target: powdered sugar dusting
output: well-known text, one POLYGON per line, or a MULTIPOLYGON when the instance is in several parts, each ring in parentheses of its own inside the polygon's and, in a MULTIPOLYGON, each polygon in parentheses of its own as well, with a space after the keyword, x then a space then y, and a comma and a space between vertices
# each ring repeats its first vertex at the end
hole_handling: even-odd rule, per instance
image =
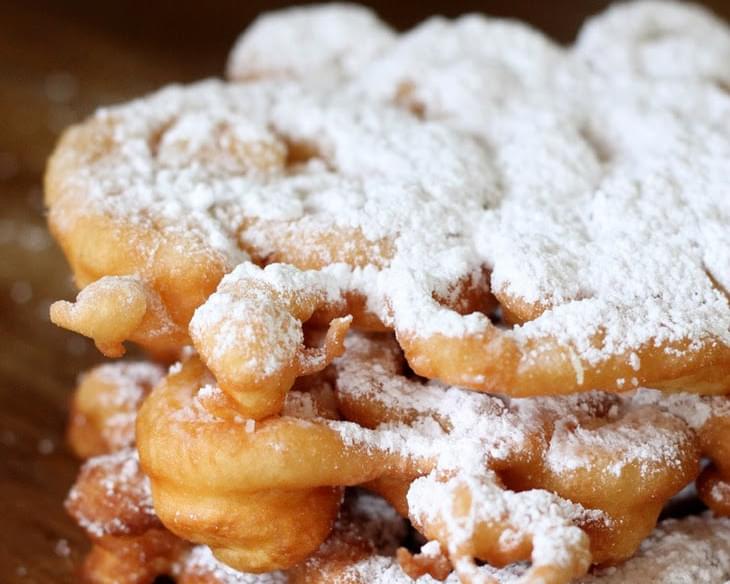
POLYGON ((238 39, 230 55, 227 68, 228 77, 242 80, 263 76, 278 76, 305 79, 309 82, 330 83, 342 82, 393 42, 395 34, 368 9, 360 5, 331 3, 304 8, 295 7, 261 15, 238 39))
POLYGON ((276 372, 282 365, 291 364, 302 350, 304 340, 301 322, 292 314, 289 299, 307 293, 322 297, 323 302, 334 304, 341 302, 341 291, 336 273, 342 272, 345 267, 341 265, 328 267, 321 278, 314 272, 302 272, 284 264, 272 264, 262 269, 251 263, 243 263, 223 279, 216 292, 204 305, 197 309, 190 324, 190 330, 194 337, 200 338, 211 330, 215 329, 215 342, 213 350, 206 358, 214 362, 223 359, 225 355, 246 344, 266 344, 267 351, 247 353, 249 360, 241 365, 263 378, 276 372))
POLYGON ((285 584, 289 581, 283 572, 274 572, 259 574, 243 573, 229 567, 216 559, 209 547, 200 545, 193 547, 183 567, 184 573, 199 577, 212 579, 218 584, 285 584))
MULTIPOLYGON (((455 521, 448 529, 455 550, 471 537, 481 515, 503 518, 541 508, 546 522, 513 519, 523 530, 503 537, 526 537, 525 533, 554 534, 544 540, 545 553, 535 552, 534 562, 562 557, 548 545, 557 538, 565 544, 576 543, 568 533, 555 536, 556 530, 571 529, 585 521, 612 521, 609 517, 577 507, 560 507, 564 501, 538 489, 517 497, 490 481, 488 467, 499 469, 500 465, 527 456, 532 449, 545 454, 530 462, 536 469, 541 465, 557 474, 589 470, 619 477, 631 471, 649 479, 655 473, 669 472, 686 464, 688 452, 693 452, 696 435, 711 418, 727 416, 727 399, 684 394, 665 395, 655 390, 641 389, 623 394, 594 392, 554 398, 506 399, 408 378, 402 374, 400 357, 396 344, 382 337, 349 336, 345 356, 336 360, 338 397, 345 412, 363 409, 382 413, 370 418, 373 431, 342 422, 331 423, 345 441, 378 451, 396 452, 403 460, 420 461, 424 468, 436 470, 413 483, 408 493, 409 514, 415 519, 455 521), (448 510, 460 489, 467 489, 475 505, 474 515, 458 516, 448 510), (563 511, 552 517, 553 504, 563 511)), ((466 564, 456 569, 473 571, 475 566, 466 564)), ((563 559, 570 555, 562 548, 563 559)))
MULTIPOLYGON (((101 112, 92 121, 101 133, 110 127, 108 154, 78 166, 61 180, 60 192, 86 193, 90 207, 141 223, 148 222, 167 233, 183 230, 228 258, 230 267, 250 253, 264 259, 280 248, 271 233, 295 237, 326 263, 333 252, 328 243, 316 251, 317 237, 334 229, 357 230, 371 245, 388 240, 394 256, 369 258, 380 268, 360 275, 340 271, 339 289, 359 291, 381 320, 403 332, 425 336, 438 332, 454 337, 483 334, 492 325, 484 315, 460 315, 434 301, 434 295, 446 295, 456 282, 490 269, 493 289, 506 306, 518 300, 532 306, 531 321, 503 333, 523 348, 523 366, 536 360, 544 338, 569 348, 577 380, 610 357, 623 354, 640 383, 644 352, 653 347, 696 352, 714 345, 730 346, 730 308, 724 291, 730 284, 730 241, 727 236, 730 141, 720 123, 730 112, 730 95, 722 89, 730 36, 727 27, 702 10, 671 3, 639 2, 611 10, 588 24, 575 47, 564 49, 524 25, 472 15, 453 21, 436 18, 376 50, 378 54, 330 94, 283 81, 226 85, 212 80, 187 88, 171 87, 147 98, 101 112), (285 158, 293 143, 310 145, 314 156, 292 167, 285 158), (422 121, 383 102, 406 104, 429 121, 422 121), (680 58, 676 79, 667 79, 668 63, 680 58), (616 77, 601 74, 607 56, 616 77)), ((301 23, 365 22, 363 35, 375 38, 372 16, 358 8, 329 7, 265 16, 240 45, 258 48, 271 31, 310 31, 301 23)), ((344 49, 342 31, 334 32, 334 44, 321 53, 321 67, 334 68, 329 57, 344 49)), ((299 71, 294 54, 266 53, 299 71)), ((220 300, 216 313, 233 308, 220 300)))
MULTIPOLYGON (((608 584, 643 583, 720 584, 730 577, 730 520, 706 515, 678 520, 671 519, 663 521, 643 543, 636 555, 618 566, 596 570, 590 575, 575 580, 575 584, 590 584, 601 582, 608 584)), ((374 554, 349 566, 343 574, 342 582, 356 581, 371 584, 408 584, 413 581, 401 570, 394 558, 383 555, 374 554)), ((486 565, 479 568, 479 576, 493 578, 497 584, 520 584, 529 567, 523 564, 515 564, 499 569, 486 565)), ((448 584, 458 584, 460 578, 452 572, 444 582, 448 584)), ((436 580, 427 575, 418 579, 419 584, 435 584, 436 580)))
MULTIPOLYGON (((691 428, 697 429, 712 415, 721 415, 727 409, 726 400, 679 394, 661 399, 660 391, 642 390, 635 394, 614 395, 597 392, 550 398, 506 400, 500 397, 409 379, 399 374, 397 348, 381 339, 373 340, 361 335, 351 335, 347 340, 347 355, 336 362, 338 373, 337 386, 340 399, 361 401, 382 407, 393 419, 378 426, 379 434, 375 439, 379 448, 402 448, 405 456, 438 461, 444 468, 469 469, 478 473, 485 463, 493 465, 525 455, 525 445, 531 441, 547 442, 546 463, 557 472, 592 466, 592 456, 604 455, 603 460, 613 459, 612 473, 620 474, 625 466, 636 465, 644 472, 673 465, 692 438, 690 431, 680 420, 689 420, 691 428), (553 427, 552 435, 545 436, 545 427, 553 427), (595 428, 595 420, 602 420, 602 426, 595 428)), ((361 439, 361 430, 347 427, 341 430, 349 439, 361 439)))
MULTIPOLYGON (((93 163, 82 165, 69 174, 60 176, 59 192, 84 192, 95 208, 141 223, 154 216, 156 228, 172 233, 184 227, 204 236, 208 244, 235 259, 242 256, 236 241, 238 234, 244 247, 258 247, 259 255, 266 256, 269 244, 260 221, 295 221, 307 215, 310 228, 320 230, 335 221, 342 226, 361 228, 370 239, 396 233, 422 203, 432 213, 434 204, 448 213, 447 198, 456 197, 475 209, 488 193, 491 169, 485 152, 465 136, 461 136, 439 124, 425 124, 396 109, 352 102, 336 95, 329 98, 287 83, 260 83, 235 86, 209 80, 187 88, 173 87, 123 106, 100 111, 90 123, 111 143, 93 163), (316 157, 290 174, 285 159, 288 140, 314 145, 316 157), (429 157, 439 153, 440 165, 431 165, 429 157)), ((79 153, 65 151, 69 157, 79 153)))
POLYGON ((104 395, 104 399, 112 406, 133 406, 139 403, 144 393, 142 388, 151 388, 161 380, 164 372, 160 366, 147 362, 120 362, 102 364, 93 370, 96 377, 114 387, 115 391, 104 395))
POLYGON ((133 449, 125 449, 111 454, 93 457, 84 464, 80 476, 87 479, 76 483, 69 493, 66 504, 81 527, 92 537, 101 537, 107 535, 122 535, 130 533, 132 527, 126 522, 129 517, 133 518, 131 525, 137 525, 143 519, 156 524, 157 520, 153 506, 149 480, 143 473, 140 466, 137 451, 133 449), (88 503, 96 500, 96 505, 88 503))
MULTIPOLYGON (((719 120, 728 118, 730 99, 718 89, 718 83, 727 83, 730 36, 727 26, 701 8, 676 3, 648 1, 623 4, 587 23, 575 48, 565 51, 523 25, 471 15, 452 21, 434 17, 407 34, 366 69, 354 84, 355 92, 416 107, 427 117, 449 123, 481 137, 493 151, 500 177, 499 204, 485 211, 474 234, 476 249, 492 273, 492 286, 501 299, 518 298, 548 310, 511 334, 521 343, 548 337, 574 348, 576 379, 582 379, 582 361, 594 366, 610 355, 626 353, 643 346, 688 341, 692 351, 704 343, 729 343, 730 315, 727 299, 706 273, 727 288, 730 262, 727 237, 728 213, 727 199, 729 143, 719 120), (668 84, 669 75, 682 82, 668 84), (594 340, 600 330, 601 344, 594 340)), ((420 323, 449 319, 436 304, 412 294, 393 297, 393 304, 404 328, 418 331, 420 323)), ((642 365, 635 353, 629 364, 638 372, 642 365)), ((475 324, 485 330, 487 320, 475 324)))
POLYGON ((730 404, 725 397, 701 397, 693 394, 675 393, 668 394, 657 390, 647 389, 638 389, 631 398, 638 404, 650 404, 659 407, 684 420, 687 425, 694 430, 699 430, 713 417, 725 417, 730 415, 730 404))
POLYGON ((574 426, 572 419, 560 420, 555 428, 546 457, 546 464, 557 473, 573 470, 594 468, 596 459, 607 458, 616 460, 603 471, 619 476, 629 467, 637 467, 642 476, 649 476, 653 469, 680 466, 682 452, 692 440, 692 434, 681 424, 666 425, 667 415, 655 408, 637 408, 619 420, 609 412, 608 424, 600 428, 586 429, 574 426))

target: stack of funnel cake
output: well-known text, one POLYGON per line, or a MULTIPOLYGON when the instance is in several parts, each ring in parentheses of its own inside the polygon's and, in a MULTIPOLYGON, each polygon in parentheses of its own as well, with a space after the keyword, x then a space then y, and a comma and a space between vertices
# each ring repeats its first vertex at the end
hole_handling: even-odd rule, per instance
POLYGON ((50 311, 54 323, 90 337, 106 356, 121 357, 127 340, 146 348, 151 361, 109 363, 83 375, 75 395, 69 432, 72 448, 86 460, 66 505, 94 544, 83 570, 89 581, 143 584, 165 574, 181 582, 429 583, 724 582, 730 573, 730 459, 730 37, 729 26, 698 6, 646 0, 617 6, 587 21, 572 47, 560 47, 524 24, 476 15, 431 19, 399 36, 363 7, 331 4, 264 14, 239 38, 228 63, 228 80, 168 87, 150 96, 101 111, 64 134, 47 167, 46 190, 50 227, 66 253, 81 291, 75 302, 56 302, 50 311), (708 510, 684 519, 659 519, 676 495, 692 484, 708 510))

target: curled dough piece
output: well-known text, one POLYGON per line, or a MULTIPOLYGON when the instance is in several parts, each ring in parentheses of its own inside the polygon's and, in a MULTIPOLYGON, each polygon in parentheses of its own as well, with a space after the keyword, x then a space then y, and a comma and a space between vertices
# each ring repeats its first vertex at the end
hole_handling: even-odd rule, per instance
MULTIPOLYGON (((185 363, 181 372, 168 377, 146 400, 138 416, 137 437, 140 459, 151 481, 155 510, 166 527, 185 539, 210 546, 218 559, 239 570, 259 572, 289 567, 305 559, 327 538, 339 508, 342 495, 341 486, 360 484, 387 472, 396 473, 409 466, 397 455, 365 449, 357 443, 349 444, 321 417, 309 420, 286 415, 255 422, 242 418, 234 401, 221 391, 209 385, 201 386, 209 377, 202 363, 195 359, 185 363)), ((301 413, 321 412, 316 402, 302 398, 308 404, 301 413)))
MULTIPOLYGON (((236 569, 255 572, 287 568, 307 558, 328 537, 341 502, 341 486, 360 484, 382 477, 415 477, 429 473, 434 467, 433 453, 424 452, 419 458, 394 447, 398 434, 369 430, 344 422, 329 422, 323 418, 307 419, 285 415, 251 423, 241 419, 233 401, 224 393, 210 386, 199 387, 205 376, 205 369, 199 361, 191 360, 184 365, 181 372, 170 376, 147 399, 138 416, 137 435, 141 461, 151 481, 155 510, 167 528, 185 539, 209 545, 217 558, 236 569), (183 451, 173 449, 182 441, 187 446, 183 451)), ((571 557, 577 549, 561 541, 555 547, 571 557)), ((514 549, 517 560, 529 557, 527 548, 514 549)), ((572 519, 581 507, 565 503, 565 511, 572 510, 572 519)), ((290 399, 306 400, 305 394, 291 392, 290 399)), ((492 483, 492 475, 487 470, 479 480, 492 483)), ((556 527, 562 526, 569 517, 561 512, 556 527)), ((541 525, 553 525, 553 516, 544 516, 541 525)), ((559 497, 543 492, 544 496, 559 501, 559 497)), ((502 489, 495 484, 492 495, 502 489)), ((487 540, 492 534, 481 533, 487 540)))
MULTIPOLYGON (((398 327, 400 305, 393 306, 397 338, 411 367, 419 375, 479 391, 501 393, 516 397, 567 394, 595 389, 611 391, 624 391, 641 386, 664 387, 705 394, 720 394, 730 390, 730 377, 726 374, 730 365, 730 350, 719 339, 709 336, 700 342, 683 339, 662 342, 651 338, 629 349, 613 352, 609 347, 618 341, 606 336, 603 321, 609 317, 605 312, 587 310, 587 316, 579 314, 583 307, 577 302, 547 310, 534 320, 508 330, 495 326, 484 314, 458 315, 439 305, 431 297, 423 299, 421 321, 447 320, 453 323, 457 333, 419 331, 410 326, 398 327), (583 323, 584 329, 574 338, 561 338, 560 328, 571 322, 571 318, 583 323)), ((624 319, 641 318, 640 309, 634 316, 628 311, 624 319)))
POLYGON ((326 273, 313 271, 304 272, 283 264, 271 265, 262 269, 250 263, 243 263, 222 281, 218 289, 194 315, 190 325, 190 333, 194 344, 206 364, 214 374, 221 388, 235 400, 241 413, 256 420, 280 412, 286 394, 299 376, 312 374, 322 370, 344 350, 343 340, 352 320, 351 315, 332 318, 322 348, 306 348, 304 342, 303 323, 310 319, 316 311, 339 314, 347 307, 337 286, 327 286, 326 273))
MULTIPOLYGON (((192 547, 190 543, 182 540, 163 527, 152 508, 149 480, 140 470, 136 450, 113 440, 102 445, 112 454, 94 455, 83 465, 66 501, 66 508, 92 542, 92 547, 81 568, 82 581, 92 584, 154 584, 159 576, 173 577, 182 584, 234 584, 243 581, 264 584, 285 584, 288 580, 284 574, 265 574, 260 577, 235 571, 214 559, 206 546, 192 547)), ((141 384, 142 378, 159 375, 159 367, 148 363, 117 363, 98 367, 87 374, 78 392, 85 397, 79 400, 82 407, 87 403, 90 390, 99 388, 98 399, 87 412, 94 415, 94 424, 103 421, 102 428, 111 428, 119 414, 133 423, 141 400, 134 398, 134 384, 141 384), (124 404, 120 411, 115 411, 120 405, 124 404)), ((81 457, 86 455, 76 450, 81 457)))
POLYGON ((447 552, 463 584, 493 584, 494 579, 479 573, 474 557, 480 558, 498 566, 510 563, 515 556, 532 557, 532 566, 519 582, 524 583, 562 584, 585 574, 591 563, 590 541, 586 533, 574 524, 575 506, 546 491, 533 490, 520 493, 509 492, 500 487, 496 476, 446 478, 431 474, 414 481, 408 493, 411 520, 427 538, 439 541, 447 552))
MULTIPOLYGON (((190 325, 190 336, 203 361, 214 374, 220 387, 235 399, 242 414, 259 419, 279 412, 285 396, 297 377, 318 372, 344 351, 343 338, 351 323, 358 328, 382 330, 387 319, 387 301, 367 297, 352 289, 354 280, 378 277, 370 271, 353 269, 343 262, 318 269, 302 270, 287 264, 270 264, 263 269, 251 263, 243 263, 223 279, 217 290, 195 313, 190 325), (320 349, 305 347, 303 326, 306 322, 329 328, 320 349), (373 313, 370 302, 378 308, 378 314, 373 313)), ((459 313, 491 308, 493 299, 488 290, 488 277, 480 273, 454 281, 448 288, 448 294, 440 297, 434 292, 435 298, 459 313)))
POLYGON ((50 313, 51 321, 58 326, 77 332, 94 340, 97 347, 106 357, 121 357, 125 352, 123 341, 128 340, 142 340, 152 338, 160 339, 163 346, 177 343, 181 346, 187 337, 183 329, 174 323, 167 313, 159 297, 153 292, 139 279, 133 276, 105 276, 87 286, 79 293, 75 302, 59 301, 52 304, 50 313))

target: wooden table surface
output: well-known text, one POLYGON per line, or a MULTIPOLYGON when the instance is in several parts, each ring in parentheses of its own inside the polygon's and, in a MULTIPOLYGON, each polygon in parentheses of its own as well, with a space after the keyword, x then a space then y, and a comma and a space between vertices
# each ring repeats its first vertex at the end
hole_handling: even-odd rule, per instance
MULTIPOLYGON (((260 10, 285 4, 281 2, 189 1, 167 2, 142 1, 112 2, 79 1, 53 2, 0 2, 0 584, 63 583, 76 581, 75 571, 87 545, 82 534, 65 515, 61 504, 79 466, 67 451, 63 439, 69 394, 78 372, 101 359, 90 342, 54 327, 47 320, 49 302, 74 295, 65 260, 45 230, 41 185, 44 163, 61 128, 82 118, 99 105, 120 101, 152 90, 170 81, 188 81, 221 73, 227 50, 238 32, 260 10)), ((377 2, 375 7, 388 20, 403 28, 430 14, 480 10, 527 19, 563 40, 570 39, 584 16, 605 6, 605 1, 505 2, 377 2)), ((730 2, 716 0, 714 9, 730 17, 730 2)))

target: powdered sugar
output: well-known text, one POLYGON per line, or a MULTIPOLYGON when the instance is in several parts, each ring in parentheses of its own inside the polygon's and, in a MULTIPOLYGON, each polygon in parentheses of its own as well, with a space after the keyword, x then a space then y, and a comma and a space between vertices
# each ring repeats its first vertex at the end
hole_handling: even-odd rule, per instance
MULTIPOLYGON (((533 454, 541 458, 529 461, 537 473, 542 465, 557 475, 586 470, 605 483, 633 472, 651 482, 657 474, 680 471, 693 454, 698 432, 710 419, 727 415, 727 399, 683 394, 668 395, 645 389, 619 395, 596 392, 562 397, 509 400, 403 377, 397 345, 385 338, 354 335, 348 337, 346 356, 336 361, 338 397, 345 412, 367 411, 373 431, 342 422, 331 423, 347 444, 398 454, 404 465, 413 464, 432 473, 414 482, 408 493, 409 514, 416 520, 435 521, 434 513, 444 521, 456 521, 448 527, 449 544, 458 550, 460 541, 468 540, 481 517, 502 517, 538 509, 545 511, 545 524, 524 517, 515 523, 525 530, 504 537, 526 537, 526 533, 546 537, 543 561, 560 557, 547 543, 559 540, 569 545, 569 534, 554 532, 587 521, 611 522, 608 516, 574 507, 545 491, 529 491, 543 506, 523 493, 524 501, 490 481, 488 467, 497 469, 533 454), (475 515, 452 514, 444 507, 452 504, 459 489, 468 488, 475 515), (555 503, 563 511, 552 517, 548 511, 555 503)), ((475 569, 467 563, 458 570, 475 569)), ((537 552, 534 561, 541 561, 537 552)))
MULTIPOLYGON (((545 463, 556 472, 592 467, 596 460, 613 461, 608 471, 620 475, 626 467, 634 466, 647 476, 655 469, 673 466, 692 439, 691 431, 679 420, 691 420, 697 430, 712 415, 721 415, 726 408, 725 400, 680 394, 661 400, 661 393, 648 390, 617 396, 598 392, 551 398, 505 400, 488 394, 476 393, 431 382, 427 384, 404 377, 399 373, 397 348, 381 339, 373 340, 353 334, 348 338, 346 356, 336 362, 338 373, 337 388, 341 400, 372 404, 390 413, 390 421, 379 424, 377 436, 370 439, 374 448, 394 450, 414 459, 437 461, 441 468, 465 470, 479 474, 485 463, 493 466, 528 455, 525 445, 546 442, 545 463), (545 429, 551 427, 553 432, 545 436, 545 429), (595 422, 600 419, 603 423, 596 428, 595 422)), ((349 441, 366 439, 361 429, 344 426, 340 430, 349 441)))
MULTIPOLYGON (((493 291, 506 306, 518 301, 532 306, 531 321, 504 333, 524 349, 523 366, 540 360, 545 338, 569 348, 577 381, 611 356, 624 355, 640 383, 645 352, 652 347, 698 352, 714 344, 730 345, 730 307, 721 287, 730 285, 730 242, 727 236, 730 141, 720 123, 730 112, 730 96, 722 88, 730 36, 726 27, 699 9, 654 2, 639 2, 612 10, 588 24, 575 48, 563 49, 523 25, 472 15, 453 21, 433 18, 393 43, 385 41, 351 67, 338 58, 360 34, 331 27, 352 21, 367 39, 388 37, 364 9, 336 7, 305 9, 264 17, 241 42, 236 54, 257 54, 273 34, 312 34, 305 23, 320 23, 329 30, 310 57, 298 51, 268 52, 273 71, 302 71, 304 61, 316 68, 349 70, 329 98, 313 87, 270 81, 227 86, 213 80, 187 88, 171 87, 145 99, 100 112, 93 121, 101 132, 110 127, 108 152, 62 176, 60 191, 83 192, 91 207, 171 233, 180 231, 225 254, 231 267, 249 253, 265 259, 295 237, 325 264, 340 257, 320 235, 343 229, 342 246, 352 245, 352 229, 372 247, 389 241, 392 257, 371 253, 365 263, 378 264, 367 273, 360 267, 339 271, 339 288, 364 294, 371 310, 384 322, 410 334, 480 335, 492 326, 482 314, 462 316, 438 304, 433 295, 447 295, 455 282, 490 269, 493 291), (298 143, 311 149, 312 155, 292 166, 285 157, 298 143), (667 76, 669 57, 679 55, 681 86, 667 76), (407 104, 431 121, 423 122, 382 102, 407 104), (605 62, 617 77, 603 75, 605 62)), ((215 312, 234 308, 223 302, 215 312)))
POLYGON ((230 55, 227 68, 229 78, 242 80, 263 76, 278 76, 305 79, 309 82, 336 83, 354 74, 377 54, 391 45, 395 37, 390 28, 365 7, 353 4, 341 4, 333 3, 304 8, 296 7, 261 15, 239 38, 230 55))
POLYGON ((479 476, 470 476, 467 472, 443 481, 433 474, 414 480, 408 492, 409 513, 416 523, 441 524, 448 535, 447 546, 456 571, 462 578, 477 576, 479 571, 472 558, 466 557, 462 550, 472 542, 484 525, 499 526, 505 547, 510 548, 525 540, 531 541, 533 566, 547 565, 560 566, 589 565, 588 538, 576 524, 584 517, 592 516, 599 520, 602 514, 586 512, 583 508, 546 491, 537 489, 516 493, 503 489, 494 475, 483 473, 479 476))
MULTIPOLYGON (((730 579, 730 521, 725 518, 715 518, 707 514, 701 516, 689 517, 680 520, 670 519, 663 521, 643 543, 636 555, 618 566, 595 570, 592 574, 575 580, 575 584, 591 584, 599 582, 610 584, 640 583, 647 584, 720 584, 730 579)), ((348 577, 372 584, 408 584, 413 581, 401 570, 394 558, 375 554, 348 566, 342 579, 346 582, 348 577)), ((493 578, 497 584, 520 584, 529 567, 523 564, 515 564, 502 568, 496 568, 486 565, 479 568, 479 576, 493 578)), ((416 580, 420 584, 435 584, 436 580, 427 575, 416 580)), ((460 578, 452 572, 444 582, 448 584, 458 584, 460 578)))
MULTIPOLYGON (((400 111, 321 96, 291 84, 263 83, 234 86, 208 81, 186 88, 170 87, 150 97, 98 113, 94 121, 99 131, 108 133, 109 149, 94 162, 58 179, 68 183, 59 190, 78 188, 96 205, 128 220, 143 221, 152 214, 168 230, 179 229, 174 220, 185 219, 185 226, 205 235, 210 246, 240 258, 234 238, 245 219, 292 221, 305 214, 323 226, 332 222, 361 229, 372 239, 396 232, 419 202, 469 194, 476 206, 489 190, 484 178, 491 172, 485 153, 468 139, 440 125, 420 123, 400 111), (313 145, 318 157, 289 177, 284 165, 288 139, 313 145), (389 218, 376 206, 388 202, 389 212, 401 210, 389 218), (431 165, 429 156, 439 152, 440 165, 431 165)), ((256 246, 257 229, 241 232, 242 244, 256 246)))
POLYGON ((137 411, 151 388, 161 380, 164 372, 163 368, 149 362, 117 362, 97 366, 91 372, 81 376, 72 414, 72 426, 79 428, 92 423, 103 439, 106 447, 112 450, 129 447, 134 444, 134 424, 137 411))
POLYGON ((619 477, 629 468, 637 468, 642 476, 649 476, 653 470, 680 465, 682 452, 692 440, 692 434, 681 424, 667 424, 667 415, 654 408, 639 408, 619 420, 609 415, 609 419, 617 420, 600 428, 586 429, 574 426, 572 419, 560 420, 556 425, 546 456, 546 464, 557 473, 574 470, 595 468, 597 460, 615 460, 604 471, 619 477))
POLYGON ((125 449, 111 454, 93 457, 86 462, 82 468, 81 477, 85 477, 73 487, 69 493, 66 504, 80 526, 92 537, 101 537, 107 535, 122 535, 130 533, 130 524, 126 521, 132 516, 131 525, 138 526, 142 520, 152 523, 157 522, 153 506, 149 481, 140 468, 138 455, 136 449, 125 449))
MULTIPOLYGON (((214 402, 218 400, 224 399, 225 394, 214 383, 213 377, 209 375, 210 382, 201 386, 186 406, 175 411, 174 416, 175 420, 183 422, 193 422, 209 424, 213 424, 223 422, 223 418, 220 418, 213 414, 207 406, 206 402, 214 402)), ((245 420, 239 416, 240 424, 245 424, 245 420)))
MULTIPOLYGON (((549 337, 574 348, 576 379, 582 379, 583 364, 595 365, 610 355, 626 353, 643 346, 689 341, 691 351, 716 339, 727 345, 730 315, 726 296, 714 287, 706 271, 727 288, 728 266, 726 228, 728 224, 728 142, 721 129, 730 100, 718 92, 717 82, 726 77, 730 34, 726 26, 699 8, 672 3, 638 2, 615 8, 588 24, 574 52, 561 50, 539 34, 519 25, 471 15, 452 22, 437 18, 418 26, 364 71, 354 88, 381 99, 400 100, 423 111, 427 118, 438 119, 478 135, 492 148, 500 175, 500 202, 485 212, 475 235, 475 245, 492 274, 492 286, 501 299, 518 298, 547 309, 541 317, 516 329, 512 335, 522 343, 549 337), (662 73, 680 76, 683 84, 666 85, 662 73), (658 77, 648 83, 642 76, 649 69, 658 77), (453 71, 465 78, 454 84, 453 71), (600 346, 593 339, 601 331, 600 346)), ((420 323, 453 319, 427 299, 411 294, 392 298, 401 327, 419 332, 420 323)), ((642 362, 634 355, 630 364, 638 372, 642 362)), ((484 319, 475 328, 490 326, 484 319)))
POLYGON ((261 574, 252 574, 240 572, 229 567, 217 560, 208 546, 194 546, 184 564, 183 569, 184 573, 203 578, 212 578, 218 584, 285 584, 289 581, 283 572, 273 572, 261 574))
POLYGON ((284 365, 292 364, 302 350, 304 337, 300 320, 293 315, 291 307, 299 296, 319 297, 322 303, 335 304, 341 301, 341 290, 335 274, 343 269, 342 265, 331 266, 320 274, 299 271, 290 266, 282 264, 272 264, 262 269, 251 263, 243 263, 223 279, 216 292, 204 305, 197 309, 190 324, 191 333, 196 341, 206 345, 205 338, 214 330, 215 342, 206 356, 209 363, 221 362, 229 354, 238 350, 242 361, 241 367, 262 378, 272 375, 284 365), (241 347, 266 345, 264 351, 243 351, 241 347))
POLYGON ((639 404, 651 404, 659 407, 684 420, 687 425, 694 430, 699 430, 714 416, 722 417, 730 415, 730 404, 725 397, 701 397, 697 395, 680 393, 673 393, 669 394, 660 391, 648 389, 639 389, 632 397, 633 401, 639 404))
POLYGON ((618 4, 586 22, 578 37, 575 48, 576 54, 587 62, 593 71, 608 77, 617 77, 625 75, 663 80, 726 82, 730 81, 730 72, 726 64, 730 61, 730 34, 725 23, 700 5, 671 1, 644 0, 631 4, 618 4))
MULTIPOLYGON (((385 409, 394 420, 378 424, 374 431, 341 422, 330 423, 347 444, 357 444, 377 451, 394 452, 431 472, 413 482, 408 491, 409 515, 418 524, 440 524, 448 535, 444 541, 457 571, 464 577, 478 570, 472 561, 461 552, 483 524, 500 524, 504 537, 531 538, 534 547, 533 560, 535 564, 550 563, 572 565, 573 561, 588 563, 586 536, 576 525, 590 517, 596 521, 611 521, 600 512, 589 512, 548 492, 535 489, 518 494, 505 490, 489 467, 499 466, 500 460, 531 455, 525 448, 529 437, 542 433, 545 416, 533 417, 534 410, 527 408, 523 418, 514 400, 509 406, 497 398, 487 395, 423 384, 402 377, 397 370, 397 359, 386 343, 382 362, 369 357, 378 352, 380 345, 363 337, 350 337, 346 357, 338 361, 338 392, 342 400, 359 400, 385 409), (459 502, 465 499, 470 502, 467 510, 459 502), (457 513, 451 505, 460 505, 457 513)), ((583 397, 566 399, 562 409, 574 417, 567 402, 579 403, 583 397)))

